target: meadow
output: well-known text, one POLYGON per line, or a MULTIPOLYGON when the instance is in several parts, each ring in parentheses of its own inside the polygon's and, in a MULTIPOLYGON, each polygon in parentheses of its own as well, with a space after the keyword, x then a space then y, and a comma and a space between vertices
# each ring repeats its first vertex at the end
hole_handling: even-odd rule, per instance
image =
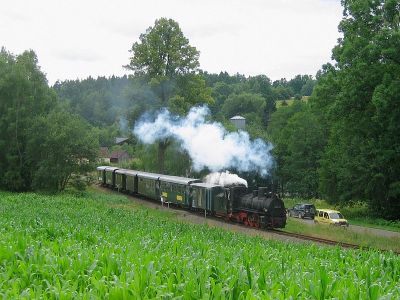
POLYGON ((28 299, 32 298, 53 299, 151 299, 324 299, 328 298, 347 299, 399 299, 400 257, 392 253, 382 253, 375 251, 344 250, 339 248, 265 240, 259 237, 251 237, 206 226, 183 223, 176 220, 173 213, 165 210, 155 210, 136 205, 125 196, 105 194, 93 191, 80 195, 66 193, 54 196, 31 193, 19 194, 0 192, 0 297, 6 299, 28 299))

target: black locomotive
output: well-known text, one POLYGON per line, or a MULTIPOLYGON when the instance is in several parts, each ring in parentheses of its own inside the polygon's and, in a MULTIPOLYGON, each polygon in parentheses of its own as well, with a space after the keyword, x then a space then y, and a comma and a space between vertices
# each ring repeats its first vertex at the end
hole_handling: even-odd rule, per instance
POLYGON ((158 200, 167 205, 173 205, 182 207, 189 210, 198 211, 202 211, 206 215, 218 216, 228 220, 236 221, 252 227, 263 228, 283 228, 286 224, 286 212, 283 201, 275 194, 269 192, 267 188, 261 187, 251 193, 244 185, 225 187, 219 185, 204 183, 197 179, 165 175, 105 166, 97 167, 99 183, 121 191, 140 195, 154 200, 158 200))

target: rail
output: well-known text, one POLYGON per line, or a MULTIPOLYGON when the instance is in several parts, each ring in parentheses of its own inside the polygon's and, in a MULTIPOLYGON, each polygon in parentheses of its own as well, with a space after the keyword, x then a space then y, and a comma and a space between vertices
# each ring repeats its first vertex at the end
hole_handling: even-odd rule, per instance
POLYGON ((288 232, 276 229, 271 229, 270 231, 276 234, 295 238, 303 240, 307 240, 322 244, 334 246, 339 246, 343 248, 351 249, 368 250, 376 250, 384 252, 392 252, 400 256, 400 252, 398 251, 383 249, 371 248, 371 247, 354 244, 338 241, 322 238, 310 236, 296 233, 288 232))

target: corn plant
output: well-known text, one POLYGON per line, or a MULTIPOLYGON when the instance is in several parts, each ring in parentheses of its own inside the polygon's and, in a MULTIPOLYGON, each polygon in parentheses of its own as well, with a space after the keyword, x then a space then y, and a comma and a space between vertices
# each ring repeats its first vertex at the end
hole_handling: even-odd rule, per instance
POLYGON ((33 298, 54 299, 153 299, 332 299, 400 299, 400 258, 392 253, 381 253, 377 251, 344 250, 337 247, 322 247, 314 245, 288 243, 247 236, 201 225, 181 223, 172 214, 135 205, 124 197, 108 195, 92 192, 82 196, 67 194, 48 196, 31 193, 19 194, 0 192, 0 297, 6 299, 29 299, 33 298))

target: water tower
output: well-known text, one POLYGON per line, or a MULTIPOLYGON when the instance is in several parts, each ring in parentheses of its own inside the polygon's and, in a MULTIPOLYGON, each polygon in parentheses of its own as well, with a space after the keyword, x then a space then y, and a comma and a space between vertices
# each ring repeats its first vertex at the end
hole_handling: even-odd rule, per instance
POLYGON ((235 127, 239 130, 245 130, 245 126, 246 120, 244 117, 240 116, 235 116, 231 118, 230 119, 231 123, 235 125, 235 127))

